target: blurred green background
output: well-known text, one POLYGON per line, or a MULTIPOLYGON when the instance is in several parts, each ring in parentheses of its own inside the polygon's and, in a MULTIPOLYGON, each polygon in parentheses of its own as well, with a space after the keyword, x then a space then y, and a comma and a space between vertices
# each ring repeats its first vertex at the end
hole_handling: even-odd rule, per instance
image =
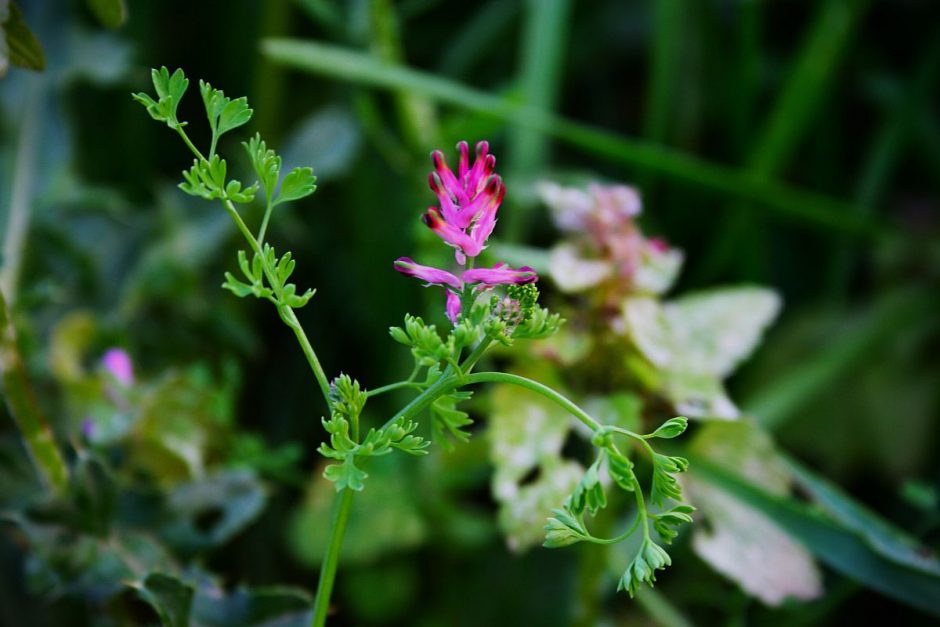
MULTIPOLYGON (((269 482, 269 504, 252 525, 200 561, 228 583, 313 585, 317 543, 294 517, 319 462, 314 451, 322 436, 318 391, 292 338, 272 308, 221 291, 222 272, 233 267, 239 236, 220 207, 183 195, 174 185, 191 159, 174 134, 151 120, 129 94, 149 89, 150 67, 179 67, 234 96, 247 95, 256 113, 249 126, 283 154, 286 166, 312 165, 320 181, 316 195, 279 211, 269 238, 298 259, 296 283, 319 290, 300 316, 330 376, 348 371, 371 388, 398 377, 411 366, 386 333, 408 311, 443 322, 438 295, 392 272, 391 260, 407 254, 426 263, 447 258, 416 218, 432 199, 425 185, 431 149, 488 138, 509 190, 496 236, 501 244, 546 247, 559 237, 531 189, 543 177, 588 177, 637 185, 643 194, 643 229, 685 250, 687 262, 677 292, 726 283, 761 283, 781 292, 785 309, 759 353, 729 384, 733 397, 789 451, 930 547, 939 542, 938 480, 940 209, 940 118, 936 91, 940 52, 940 5, 930 0, 731 1, 507 0, 461 3, 438 0, 270 0, 263 2, 127 2, 127 21, 113 31, 101 26, 84 2, 20 2, 47 58, 44 73, 12 68, 0 84, 0 213, 4 242, 4 286, 41 399, 61 435, 75 430, 55 381, 55 339, 78 312, 92 322, 84 346, 86 364, 112 344, 128 349, 140 379, 195 368, 228 393, 222 413, 263 441, 245 455, 269 482)), ((336 602, 346 609, 337 624, 566 625, 577 594, 575 557, 564 552, 509 553, 496 528, 481 437, 461 453, 466 463, 437 456, 395 471, 432 491, 399 494, 402 512, 362 499, 361 532, 350 531, 350 564, 340 572, 336 602), (376 542, 357 551, 356 536, 376 542)), ((928 623, 926 616, 826 571, 826 596, 809 603, 766 608, 684 551, 657 588, 696 625, 848 625, 887 611, 901 624, 928 623)), ((101 625, 85 604, 66 598, 53 603, 25 590, 23 550, 11 535, 0 544, 0 623, 7 625, 101 625)), ((28 485, 13 423, 3 419, 5 504, 28 485)), ((609 624, 659 624, 666 614, 618 595, 606 600, 609 624)), ((197 138, 208 132, 192 85, 181 112, 197 138)), ((395 398, 383 399, 375 408, 393 412, 395 398)), ((543 281, 546 303, 559 297, 543 281)), ((232 138, 220 150, 239 154, 232 138)))

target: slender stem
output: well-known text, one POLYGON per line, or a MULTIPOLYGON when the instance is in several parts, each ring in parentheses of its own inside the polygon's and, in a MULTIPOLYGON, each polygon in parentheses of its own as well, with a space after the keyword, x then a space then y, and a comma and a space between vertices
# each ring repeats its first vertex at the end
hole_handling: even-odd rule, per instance
POLYGON ((219 137, 217 133, 213 132, 210 146, 209 155, 210 160, 214 156, 216 152, 217 142, 219 137))
POLYGON ((270 198, 268 198, 265 211, 257 239, 259 244, 263 243, 269 221, 272 211, 274 207, 274 203, 272 203, 270 198))
POLYGON ((626 539, 635 531, 641 520, 641 515, 638 513, 630 527, 624 532, 612 538, 599 538, 592 536, 588 536, 585 540, 597 544, 616 544, 626 539))
POLYGON ((454 376, 452 368, 449 365, 444 371, 438 380, 416 397, 400 410, 385 423, 382 428, 384 428, 402 419, 406 420, 411 418, 431 404, 434 400, 466 382, 466 379, 461 380, 458 376, 454 376))
POLYGON ((468 356, 461 365, 461 371, 468 374, 470 371, 483 355, 493 341, 491 337, 485 337, 468 356))
POLYGON ((463 377, 461 384, 471 384, 487 382, 512 384, 531 390, 554 402, 565 409, 572 415, 595 432, 603 426, 572 401, 558 392, 536 381, 514 374, 498 372, 480 372, 463 377))
POLYGON ((177 125, 173 127, 177 132, 187 146, 199 160, 204 161, 208 161, 202 153, 195 146, 189 138, 181 125, 178 122, 177 125))
MULTIPOLYGON (((642 523, 644 539, 648 541, 650 539, 647 508, 642 487, 633 470, 630 470, 634 486, 634 494, 638 510, 637 521, 642 523)), ((623 455, 615 445, 611 444, 609 450, 620 457, 624 457, 623 455)), ((653 451, 647 442, 641 438, 640 440, 650 451, 652 456, 653 451)))
POLYGON ((412 381, 406 380, 385 385, 375 389, 366 391, 366 396, 370 398, 390 391, 407 387, 420 389, 420 385, 412 381))
POLYGON ((322 563, 315 600, 312 627, 321 627, 325 625, 332 591, 353 495, 353 490, 346 488, 341 491, 334 502, 331 526, 330 539, 326 554, 322 563))
MULTIPOLYGON (((285 305, 279 305, 277 309, 282 319, 294 332, 321 390, 324 400, 329 408, 330 403, 329 396, 329 384, 328 379, 304 330, 292 308, 285 305)), ((263 261, 262 266, 265 274, 272 285, 276 285, 273 269, 269 267, 265 259, 261 245, 250 231, 231 201, 227 198, 223 200, 223 204, 235 222, 239 230, 251 246, 254 251, 263 261)))
POLYGON ((288 325, 294 332, 312 370, 320 388, 324 400, 328 407, 330 406, 330 388, 328 379, 304 330, 292 308, 281 305, 278 311, 285 310, 282 314, 288 325))

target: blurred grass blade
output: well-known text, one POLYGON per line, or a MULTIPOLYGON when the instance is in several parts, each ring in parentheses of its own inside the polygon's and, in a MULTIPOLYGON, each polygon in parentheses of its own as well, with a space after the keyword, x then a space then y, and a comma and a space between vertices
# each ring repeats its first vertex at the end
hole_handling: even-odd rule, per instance
POLYGON ((487 53, 491 53, 498 39, 510 25, 520 9, 520 0, 491 0, 479 8, 473 17, 458 26, 459 30, 451 37, 447 47, 440 56, 437 66, 438 73, 454 77, 465 77, 487 53))
MULTIPOLYGON (((881 200, 898 165, 904 146, 912 140, 911 128, 918 128, 917 135, 921 135, 923 127, 916 127, 915 122, 919 111, 929 108, 930 95, 937 80, 940 63, 940 28, 934 32, 921 56, 919 65, 909 80, 905 90, 892 104, 889 114, 875 135, 858 180, 856 192, 856 211, 870 215, 881 200)), ((854 258, 859 252, 848 242, 841 242, 835 252, 830 270, 830 296, 837 300, 845 300, 854 264, 854 258)))
POLYGON ((757 175, 766 176, 774 174, 789 161, 800 142, 804 138, 820 102, 833 86, 835 74, 844 56, 852 35, 871 0, 829 0, 819 11, 800 51, 787 81, 769 116, 760 139, 748 165, 757 175))
POLYGON ((649 86, 644 116, 644 135, 651 140, 661 143, 667 143, 667 130, 675 110, 674 105, 677 82, 683 76, 680 67, 683 38, 683 28, 688 9, 683 0, 660 0, 651 4, 652 16, 652 30, 650 38, 652 46, 649 62, 649 86))
MULTIPOLYGON (((419 151, 427 151, 435 147, 439 133, 437 128, 436 113, 432 104, 426 97, 405 88, 395 90, 395 104, 402 133, 413 148, 419 151)), ((372 52, 382 63, 401 64, 404 58, 397 15, 391 0, 370 0, 369 20, 371 33, 370 37, 372 52)))
POLYGON ((776 524, 802 543, 821 561, 843 575, 899 601, 940 618, 940 577, 930 569, 924 569, 902 564, 872 549, 866 539, 826 518, 823 514, 791 498, 775 496, 735 475, 702 458, 692 457, 690 461, 697 477, 720 488, 773 519, 776 524))
MULTIPOLYGON (((553 111, 557 101, 567 42, 567 34, 571 5, 570 0, 528 0, 519 74, 522 112, 528 109, 553 111)), ((531 175, 543 170, 548 158, 546 136, 534 129, 517 124, 514 128, 510 140, 510 150, 509 167, 515 174, 531 175)))
POLYGON ((263 40, 262 51, 278 62, 309 72, 360 84, 388 89, 404 89, 493 117, 525 125, 611 162, 659 173, 680 182, 701 187, 733 197, 758 203, 785 217, 833 230, 875 236, 883 235, 875 221, 852 210, 851 204, 769 180, 762 180, 733 169, 653 144, 634 140, 541 111, 524 108, 502 99, 452 81, 397 65, 384 64, 369 55, 354 50, 307 41, 278 38, 263 40))
POLYGON ((43 482, 54 490, 60 492, 66 489, 68 481, 68 470, 56 443, 53 434, 41 412, 27 374, 26 367, 20 352, 12 319, 2 293, 0 293, 0 381, 8 409, 21 434, 28 452, 43 482))
POLYGON ((871 548, 888 558, 901 564, 932 573, 940 577, 940 564, 935 557, 928 557, 929 551, 915 539, 893 525, 853 499, 840 488, 788 456, 781 456, 800 488, 835 521, 866 539, 871 548))
MULTIPOLYGON (((820 104, 835 82, 834 78, 856 27, 871 0, 828 0, 819 10, 794 61, 788 78, 775 102, 747 164, 747 173, 759 179, 768 179, 781 173, 806 136, 820 104)), ((744 267, 759 269, 766 259, 767 242, 763 230, 754 219, 754 214, 738 205, 725 215, 725 224, 718 242, 711 247, 712 254, 701 266, 700 274, 716 273, 741 254, 749 258, 744 267), (748 250, 741 251, 744 244, 748 250)), ((749 276, 748 279, 763 279, 758 276, 749 276)))
POLYGON ((778 377, 774 385, 764 387, 762 391, 741 403, 745 413, 754 416, 761 425, 772 430, 793 416, 814 398, 865 361, 874 349, 883 342, 894 337, 896 332, 910 324, 912 320, 923 319, 936 305, 935 295, 918 289, 890 293, 881 299, 854 325, 816 353, 816 358, 800 361, 791 372, 778 377))
MULTIPOLYGON (((555 110, 563 71, 571 8, 571 0, 528 0, 522 44, 518 82, 520 87, 520 115, 526 115, 525 111, 534 110, 550 112, 555 110)), ((547 135, 517 122, 510 130, 509 145, 508 173, 511 178, 530 179, 544 171, 549 159, 550 142, 547 135)), ((526 223, 532 212, 530 206, 522 205, 519 210, 507 214, 504 218, 503 234, 510 241, 518 240, 520 233, 526 230, 526 223)))

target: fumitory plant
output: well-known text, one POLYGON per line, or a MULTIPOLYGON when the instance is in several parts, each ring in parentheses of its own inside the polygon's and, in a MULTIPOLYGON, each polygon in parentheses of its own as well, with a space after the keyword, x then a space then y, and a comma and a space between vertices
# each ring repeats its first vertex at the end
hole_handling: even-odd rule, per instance
POLYGON ((663 547, 677 535, 676 528, 691 520, 691 507, 681 502, 682 492, 676 476, 688 468, 686 459, 656 451, 653 441, 678 437, 687 428, 686 418, 672 417, 646 434, 600 421, 551 387, 519 374, 474 369, 492 346, 511 347, 518 340, 538 340, 554 335, 563 319, 538 305, 537 273, 529 266, 476 266, 496 223, 505 188, 486 142, 478 142, 472 164, 468 144, 461 142, 456 170, 449 167, 442 151, 432 152, 434 167, 428 182, 439 203, 422 214, 422 221, 454 251, 454 269, 426 266, 404 256, 394 262, 394 270, 445 290, 444 310, 451 326, 443 331, 414 315, 406 315, 403 326, 390 329, 392 338, 410 349, 415 366, 404 379, 370 389, 345 373, 329 380, 295 311, 310 303, 315 291, 298 289, 290 280, 295 264, 291 251, 280 253, 264 238, 276 206, 313 194, 316 180, 310 167, 281 172, 282 159, 257 135, 242 144, 257 180, 249 185, 231 177, 228 161, 216 152, 220 136, 249 122, 252 112, 244 98, 232 99, 202 80, 199 85, 211 132, 207 150, 199 149, 176 114, 189 83, 182 71, 163 68, 152 73, 156 97, 141 93, 133 95, 156 121, 163 122, 178 134, 195 157, 179 188, 188 194, 221 202, 248 244, 236 257, 240 276, 226 272, 224 287, 240 297, 252 296, 269 301, 295 335, 321 391, 326 415, 322 421, 329 438, 318 450, 332 461, 323 474, 336 488, 329 545, 322 563, 312 624, 324 625, 349 512, 356 492, 367 488, 369 459, 398 452, 423 456, 432 442, 417 433, 425 415, 435 436, 467 440, 468 415, 457 407, 472 394, 470 387, 484 382, 523 387, 563 409, 589 431, 595 457, 568 498, 556 504, 545 526, 545 546, 555 548, 580 542, 617 543, 632 537, 640 538, 618 584, 632 595, 672 561, 663 547), (613 538, 596 537, 587 522, 608 505, 609 478, 636 503, 636 516, 624 532, 613 538), (370 416, 366 406, 371 397, 401 388, 413 390, 414 398, 392 416, 370 416), (643 453, 652 473, 649 487, 640 482, 633 460, 634 449, 643 453), (256 229, 247 224, 242 207, 261 201, 264 215, 256 229))

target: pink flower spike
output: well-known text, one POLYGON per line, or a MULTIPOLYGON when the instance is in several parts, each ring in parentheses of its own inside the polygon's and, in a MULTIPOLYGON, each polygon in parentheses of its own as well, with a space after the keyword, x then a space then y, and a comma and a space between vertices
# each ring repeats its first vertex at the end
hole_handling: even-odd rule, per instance
POLYGON ((473 197, 477 193, 485 180, 493 171, 495 167, 495 157, 488 154, 489 144, 485 140, 477 143, 476 148, 476 155, 473 166, 466 175, 461 177, 465 188, 469 197, 473 197))
POLYGON ((461 301, 458 295, 448 290, 446 297, 446 314, 453 324, 456 325, 461 311, 461 301))
POLYGON ((467 270, 462 273, 461 277, 463 281, 469 284, 476 283, 482 283, 489 286, 504 284, 524 284, 538 281, 537 273, 531 267, 525 266, 518 269, 513 269, 503 264, 498 264, 492 268, 483 268, 467 270))
POLYGON ((469 257, 475 257, 479 255, 483 248, 482 244, 459 228, 445 220, 439 209, 432 207, 422 216, 422 221, 448 244, 457 248, 464 254, 469 257))
POLYGON ((394 266, 397 271, 408 276, 412 276, 427 282, 425 286, 432 285, 444 285, 458 290, 462 289, 462 283, 455 275, 440 269, 428 266, 418 264, 408 257, 401 257, 394 262, 394 266))
POLYGON ((455 199, 458 204, 463 205, 467 204, 470 199, 465 191, 463 186, 448 166, 442 151, 436 150, 431 153, 433 165, 434 163, 435 172, 441 180, 444 189, 455 199))
POLYGON ((458 172, 459 178, 463 179, 466 175, 469 169, 468 155, 469 149, 468 145, 466 141, 459 141, 456 147, 460 153, 458 172))
POLYGON ((133 368, 132 362, 127 352, 118 348, 110 348, 103 356, 101 362, 104 368, 122 385, 128 387, 132 385, 134 381, 133 368))
MULTIPOLYGON (((495 228, 496 222, 496 215, 505 194, 505 187, 498 176, 494 176, 490 178, 494 183, 494 192, 489 198, 488 204, 483 208, 478 217, 476 226, 471 232, 472 238, 482 249, 495 228)), ((486 189, 490 189, 489 183, 486 189)))

